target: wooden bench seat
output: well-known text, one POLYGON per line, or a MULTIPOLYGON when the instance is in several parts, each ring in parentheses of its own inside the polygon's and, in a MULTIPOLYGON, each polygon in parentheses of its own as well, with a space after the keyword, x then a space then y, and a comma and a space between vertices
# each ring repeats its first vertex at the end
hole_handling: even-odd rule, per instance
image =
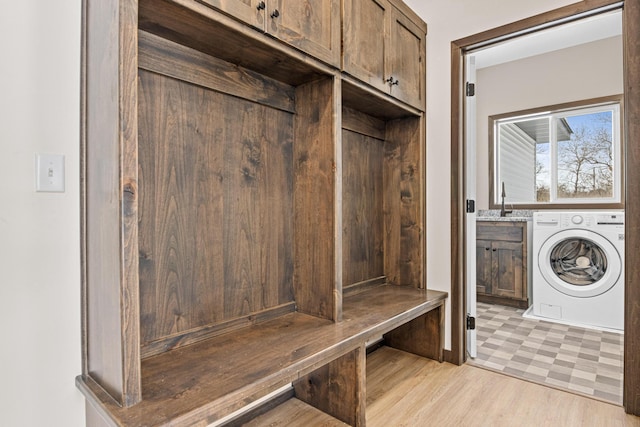
POLYGON ((93 407, 105 420, 104 425, 125 426, 172 426, 203 425, 216 421, 290 383, 302 383, 298 389, 306 402, 317 400, 322 410, 322 401, 331 401, 331 396, 323 395, 321 384, 312 384, 322 367, 332 366, 340 372, 348 365, 352 373, 334 372, 321 374, 334 378, 339 377, 355 395, 352 402, 340 390, 338 400, 346 400, 347 414, 330 414, 353 424, 364 417, 364 360, 366 343, 384 336, 388 345, 442 361, 443 319, 443 306, 447 293, 406 287, 385 285, 344 296, 343 320, 336 323, 297 312, 142 360, 142 401, 129 408, 120 407, 90 378, 79 376, 76 382, 93 407))

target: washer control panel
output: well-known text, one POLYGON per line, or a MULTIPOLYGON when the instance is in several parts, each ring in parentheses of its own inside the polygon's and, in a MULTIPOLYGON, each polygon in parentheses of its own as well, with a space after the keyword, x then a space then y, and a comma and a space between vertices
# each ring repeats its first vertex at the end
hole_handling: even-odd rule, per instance
POLYGON ((597 227, 624 227, 624 213, 612 213, 582 212, 578 213, 566 212, 561 214, 560 215, 560 224, 561 228, 567 228, 582 227, 586 228, 597 227))

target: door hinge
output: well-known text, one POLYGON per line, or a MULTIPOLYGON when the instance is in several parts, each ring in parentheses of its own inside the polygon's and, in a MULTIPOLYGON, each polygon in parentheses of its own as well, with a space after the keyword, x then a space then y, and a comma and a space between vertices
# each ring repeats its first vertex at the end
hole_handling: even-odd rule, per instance
POLYGON ((469 315, 467 315, 466 320, 466 326, 467 330, 475 330, 476 328, 476 318, 469 315))
POLYGON ((475 211, 475 201, 471 199, 468 199, 466 202, 466 212, 469 213, 474 213, 475 211))
POLYGON ((475 83, 466 82, 466 96, 474 96, 475 94, 475 83))

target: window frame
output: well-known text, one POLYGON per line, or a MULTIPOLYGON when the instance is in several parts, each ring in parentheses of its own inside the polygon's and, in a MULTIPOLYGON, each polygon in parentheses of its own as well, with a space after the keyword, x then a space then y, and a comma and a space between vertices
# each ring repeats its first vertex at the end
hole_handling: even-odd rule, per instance
MULTIPOLYGON (((618 108, 617 121, 619 123, 617 135, 614 134, 614 194, 612 199, 574 199, 560 199, 556 201, 528 203, 518 203, 506 202, 509 208, 542 210, 547 209, 623 209, 625 197, 624 164, 623 119, 624 115, 623 94, 589 99, 566 103, 553 105, 489 116, 489 209, 501 209, 500 196, 501 192, 498 180, 499 174, 498 163, 498 151, 496 133, 496 122, 505 120, 514 121, 521 119, 527 119, 537 115, 541 117, 548 115, 554 119, 558 116, 565 116, 591 108, 600 107, 617 104, 618 108)), ((553 177, 552 186, 557 186, 557 178, 553 177)), ((556 166, 552 165, 551 174, 555 174, 556 166)), ((553 158, 552 163, 558 160, 553 158)))

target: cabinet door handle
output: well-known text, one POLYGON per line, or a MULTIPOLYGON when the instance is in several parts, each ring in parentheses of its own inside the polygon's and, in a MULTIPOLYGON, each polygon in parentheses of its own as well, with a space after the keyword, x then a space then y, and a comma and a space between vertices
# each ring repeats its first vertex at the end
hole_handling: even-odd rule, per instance
POLYGON ((265 3, 266 2, 262 1, 257 5, 257 10, 264 10, 266 7, 265 3))
POLYGON ((485 250, 487 250, 487 251, 491 249, 488 247, 486 247, 485 250))
POLYGON ((386 78, 386 82, 389 83, 390 86, 397 85, 399 84, 399 80, 396 79, 394 80, 393 76, 390 76, 387 80, 386 78))
POLYGON ((496 251, 498 250, 495 248, 493 248, 494 253, 496 251))
POLYGON ((274 19, 276 18, 280 16, 278 15, 280 15, 278 10, 276 10, 278 9, 274 10, 270 16, 272 16, 270 17, 274 19))

